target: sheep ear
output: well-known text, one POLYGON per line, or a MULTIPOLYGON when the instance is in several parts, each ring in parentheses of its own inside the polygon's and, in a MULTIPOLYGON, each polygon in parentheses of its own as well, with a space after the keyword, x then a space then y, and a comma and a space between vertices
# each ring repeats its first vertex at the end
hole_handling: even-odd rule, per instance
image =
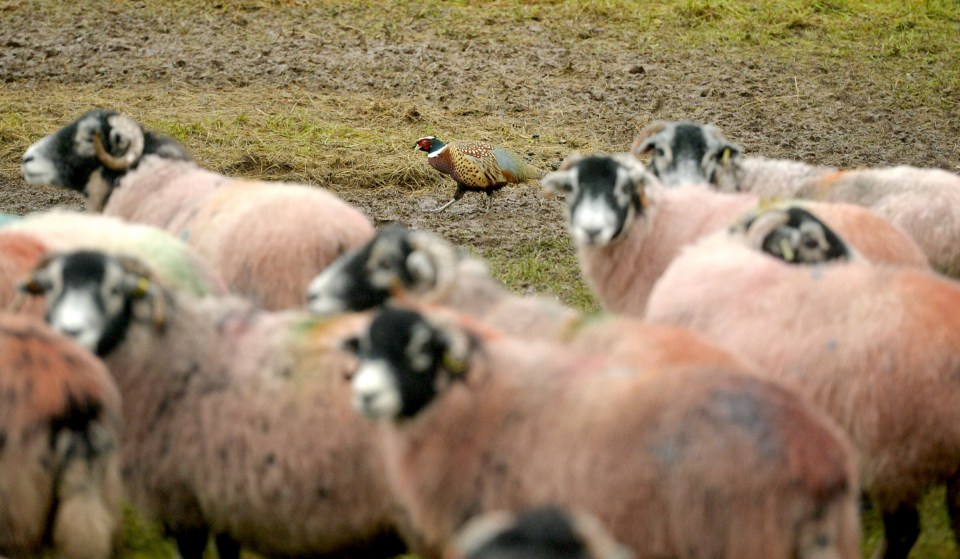
POLYGON ((35 265, 33 272, 26 278, 17 284, 17 290, 19 294, 36 296, 43 295, 53 287, 53 280, 48 269, 51 262, 61 255, 58 251, 45 254, 35 265))
POLYGON ((550 197, 557 194, 569 194, 572 190, 574 169, 555 171, 547 174, 540 180, 545 196, 550 197))
POLYGON ((658 179, 651 173, 644 168, 635 158, 633 164, 624 165, 628 173, 628 180, 639 197, 642 209, 648 207, 649 203, 646 192, 649 187, 654 184, 659 184, 658 179))
POLYGON ((655 143, 654 136, 666 129, 668 122, 659 120, 653 122, 643 129, 636 137, 631 147, 630 152, 634 157, 639 157, 647 155, 652 149, 655 143))
POLYGON ((341 341, 340 347, 343 351, 347 352, 353 355, 357 355, 359 351, 360 341, 360 336, 351 336, 341 341))
POLYGON ((156 329, 161 332, 166 329, 166 316, 165 299, 162 291, 152 278, 152 274, 148 267, 138 259, 126 256, 116 256, 117 259, 126 273, 125 277, 121 286, 125 294, 135 299, 143 299, 149 302, 151 309, 151 318, 156 329))
POLYGON ((462 378, 467 370, 472 343, 468 334, 462 330, 457 328, 446 327, 443 331, 443 336, 445 344, 445 348, 443 356, 443 366, 450 373, 453 378, 462 378))
POLYGON ((577 152, 572 152, 562 161, 558 169, 560 171, 565 171, 571 169, 584 159, 584 157, 581 153, 577 152))

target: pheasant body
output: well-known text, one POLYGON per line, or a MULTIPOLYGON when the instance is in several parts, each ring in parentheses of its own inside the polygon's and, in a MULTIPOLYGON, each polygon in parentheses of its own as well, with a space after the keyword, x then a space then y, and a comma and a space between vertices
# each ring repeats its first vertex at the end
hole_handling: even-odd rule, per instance
POLYGON ((452 200, 435 211, 442 211, 458 200, 468 191, 486 192, 488 210, 494 192, 508 184, 524 182, 531 179, 540 179, 543 175, 542 171, 524 162, 520 157, 506 149, 485 142, 465 141, 458 141, 447 144, 431 135, 417 140, 417 149, 427 152, 430 165, 440 172, 448 175, 456 181, 457 187, 452 200))

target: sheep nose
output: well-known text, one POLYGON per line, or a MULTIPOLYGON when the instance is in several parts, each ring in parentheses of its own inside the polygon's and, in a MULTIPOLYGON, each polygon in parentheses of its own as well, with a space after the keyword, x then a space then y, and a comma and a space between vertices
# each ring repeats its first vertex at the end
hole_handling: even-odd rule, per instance
POLYGON ((600 234, 601 232, 601 228, 585 228, 583 231, 587 238, 588 242, 594 243, 600 234))
POLYGON ((73 338, 77 338, 82 333, 82 329, 79 327, 60 327, 59 329, 60 333, 66 336, 73 338))

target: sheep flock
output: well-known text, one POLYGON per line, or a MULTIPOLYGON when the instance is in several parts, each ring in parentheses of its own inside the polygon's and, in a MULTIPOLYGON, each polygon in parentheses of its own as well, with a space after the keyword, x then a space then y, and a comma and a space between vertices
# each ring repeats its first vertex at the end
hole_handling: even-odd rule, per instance
POLYGON ((87 211, 56 210, 5 219, 0 232, 0 359, 11 358, 0 367, 0 556, 107 559, 120 553, 123 501, 163 531, 183 559, 201 559, 211 545, 221 559, 251 552, 264 557, 391 558, 409 552, 423 559, 593 558, 598 559, 854 559, 862 556, 861 507, 874 507, 883 522, 875 558, 906 559, 921 531, 917 503, 933 488, 945 484, 947 512, 960 543, 960 175, 905 166, 849 170, 749 155, 713 124, 684 121, 649 122, 626 153, 565 154, 562 164, 541 179, 545 202, 563 206, 583 277, 603 309, 586 314, 547 294, 514 293, 496 279, 483 259, 429 231, 382 223, 318 186, 241 179, 210 171, 173 140, 146 129, 130 116, 96 108, 34 142, 22 156, 26 185, 49 185, 82 193, 87 211))

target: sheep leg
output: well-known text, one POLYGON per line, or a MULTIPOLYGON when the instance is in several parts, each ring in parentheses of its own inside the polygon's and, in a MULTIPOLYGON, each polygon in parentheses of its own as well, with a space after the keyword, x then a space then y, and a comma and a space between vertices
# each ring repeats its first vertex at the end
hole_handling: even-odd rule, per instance
POLYGON ((906 559, 920 532, 919 514, 915 505, 901 503, 894 511, 883 511, 884 538, 873 556, 874 559, 906 559))
POLYGON ((171 534, 175 540, 181 559, 202 559, 205 550, 207 546, 209 534, 206 527, 181 529, 171 534))
POLYGON ((215 537, 215 542, 217 553, 219 559, 239 559, 240 553, 240 545, 236 540, 226 533, 218 533, 215 537))

